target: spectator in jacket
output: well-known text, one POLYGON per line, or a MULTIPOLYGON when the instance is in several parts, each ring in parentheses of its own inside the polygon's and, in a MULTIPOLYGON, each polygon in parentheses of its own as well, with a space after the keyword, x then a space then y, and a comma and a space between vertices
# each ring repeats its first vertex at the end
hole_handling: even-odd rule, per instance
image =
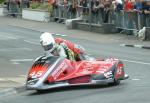
POLYGON ((143 7, 142 6, 142 1, 140 0, 136 0, 134 7, 134 10, 139 11, 141 11, 143 7))
POLYGON ((124 10, 127 11, 133 10, 133 5, 131 1, 129 0, 125 0, 124 5, 124 10))
POLYGON ((145 21, 146 19, 145 25, 148 27, 150 27, 150 1, 148 0, 146 1, 144 1, 143 4, 143 13, 145 16, 145 21))
POLYGON ((123 10, 123 4, 121 0, 115 0, 115 6, 116 6, 115 10, 118 11, 123 10))

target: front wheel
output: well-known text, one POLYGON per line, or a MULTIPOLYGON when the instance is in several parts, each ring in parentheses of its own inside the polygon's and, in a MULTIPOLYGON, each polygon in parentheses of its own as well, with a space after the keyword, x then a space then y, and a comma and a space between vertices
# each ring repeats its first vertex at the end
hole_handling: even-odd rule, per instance
POLYGON ((111 86, 116 86, 120 84, 120 80, 115 80, 114 78, 114 82, 107 84, 111 86))
POLYGON ((114 80, 114 85, 119 85, 120 84, 120 80, 114 80))

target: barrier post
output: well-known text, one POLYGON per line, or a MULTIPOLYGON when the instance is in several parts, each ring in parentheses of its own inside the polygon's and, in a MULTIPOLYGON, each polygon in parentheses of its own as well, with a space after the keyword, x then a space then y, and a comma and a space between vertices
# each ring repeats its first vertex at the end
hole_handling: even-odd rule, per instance
POLYGON ((139 31, 142 27, 141 26, 141 17, 139 11, 137 16, 138 18, 138 29, 139 31))
POLYGON ((91 26, 92 22, 92 20, 91 15, 92 17, 91 12, 92 12, 91 8, 92 4, 91 6, 91 0, 89 0, 89 28, 91 32, 92 30, 92 26, 91 28, 92 24, 91 26))
POLYGON ((147 14, 146 17, 146 27, 150 27, 150 14, 147 14))

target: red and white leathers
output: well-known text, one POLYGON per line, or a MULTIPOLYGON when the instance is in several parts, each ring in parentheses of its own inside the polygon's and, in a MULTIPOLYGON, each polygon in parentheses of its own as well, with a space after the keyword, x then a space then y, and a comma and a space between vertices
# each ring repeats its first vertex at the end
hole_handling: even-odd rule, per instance
POLYGON ((83 50, 80 50, 82 49, 78 47, 80 46, 69 41, 65 40, 61 38, 55 38, 55 42, 58 44, 64 43, 66 46, 76 54, 80 54, 83 53, 83 50))
MULTIPOLYGON (((81 60, 81 55, 85 54, 84 53, 84 49, 80 46, 69 41, 61 38, 55 38, 55 43, 61 46, 65 49, 65 53, 66 51, 65 46, 66 47, 70 50, 72 51, 69 51, 67 49, 67 52, 70 52, 69 53, 65 55, 69 55, 74 56, 74 59, 77 60, 81 60), (71 52, 72 52, 74 53, 72 54, 71 52)), ((64 50, 60 49, 56 51, 59 51, 59 55, 64 55, 64 50)), ((69 56, 70 59, 72 59, 72 57, 69 56)), ((59 48, 61 48, 60 46, 59 48)))
POLYGON ((86 59, 86 56, 83 48, 79 45, 73 43, 69 41, 65 40, 61 38, 54 38, 51 33, 46 32, 44 33, 40 36, 40 42, 45 51, 45 55, 47 56, 51 56, 51 55, 63 57, 68 58, 68 59, 77 61, 86 59))

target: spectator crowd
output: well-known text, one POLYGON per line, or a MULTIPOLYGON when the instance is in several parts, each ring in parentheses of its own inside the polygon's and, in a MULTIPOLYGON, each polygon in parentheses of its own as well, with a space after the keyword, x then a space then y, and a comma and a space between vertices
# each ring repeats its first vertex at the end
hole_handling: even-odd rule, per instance
MULTIPOLYGON (((118 29, 125 30, 129 31, 129 34, 133 34, 134 30, 137 32, 139 30, 146 26, 150 27, 150 0, 49 0, 49 5, 52 5, 54 10, 59 9, 59 18, 64 18, 68 19, 73 18, 80 17, 84 19, 86 18, 87 22, 90 22, 96 24, 108 23, 112 23, 116 25, 118 29), (63 12, 66 12, 66 17, 64 17, 63 12), (61 9, 64 8, 66 9, 61 9)), ((54 16, 56 16, 55 14, 54 16)))
POLYGON ((108 22, 108 16, 110 11, 113 11, 118 12, 122 10, 129 12, 133 11, 135 12, 139 12, 145 14, 145 15, 150 14, 150 0, 6 0, 7 7, 8 11, 9 9, 14 11, 16 13, 19 7, 22 6, 22 8, 29 8, 30 6, 30 2, 33 1, 38 2, 45 2, 45 1, 49 3, 49 5, 52 5, 54 9, 58 8, 58 7, 63 5, 63 6, 67 8, 66 10, 77 17, 81 16, 83 14, 88 14, 90 9, 92 14, 92 15, 97 18, 102 18, 102 20, 101 21, 105 23, 106 22, 108 22))
POLYGON ((21 14, 21 9, 24 8, 29 8, 30 6, 30 1, 28 0, 7 0, 3 3, 8 7, 6 7, 9 15, 13 17, 18 17, 16 16, 21 15, 20 12, 21 14))
POLYGON ((60 5, 68 6, 66 7, 68 8, 67 11, 69 12, 76 13, 76 17, 81 16, 81 14, 87 14, 89 11, 90 10, 89 7, 91 7, 91 11, 93 16, 98 17, 98 18, 101 17, 103 22, 105 23, 108 22, 108 16, 110 11, 118 12, 122 10, 129 12, 139 12, 145 14, 145 15, 150 14, 150 0, 49 0, 49 4, 52 5, 53 5, 54 8, 56 8, 60 5), (101 15, 97 15, 99 14, 99 11, 101 15))
POLYGON ((108 23, 113 22, 122 28, 134 29, 135 28, 139 30, 140 29, 145 25, 150 27, 150 0, 6 0, 6 3, 8 11, 10 11, 11 15, 11 16, 16 17, 16 15, 18 15, 20 9, 18 8, 29 8, 31 2, 48 3, 48 5, 52 7, 53 11, 52 16, 54 17, 58 16, 58 18, 63 18, 67 19, 80 17, 84 18, 83 17, 89 22, 90 21, 93 23, 99 24, 104 23, 108 23), (141 20, 145 20, 144 23, 139 21, 141 20), (91 15, 90 17, 89 19, 89 15, 91 15), (140 27, 139 25, 140 23, 140 27))

